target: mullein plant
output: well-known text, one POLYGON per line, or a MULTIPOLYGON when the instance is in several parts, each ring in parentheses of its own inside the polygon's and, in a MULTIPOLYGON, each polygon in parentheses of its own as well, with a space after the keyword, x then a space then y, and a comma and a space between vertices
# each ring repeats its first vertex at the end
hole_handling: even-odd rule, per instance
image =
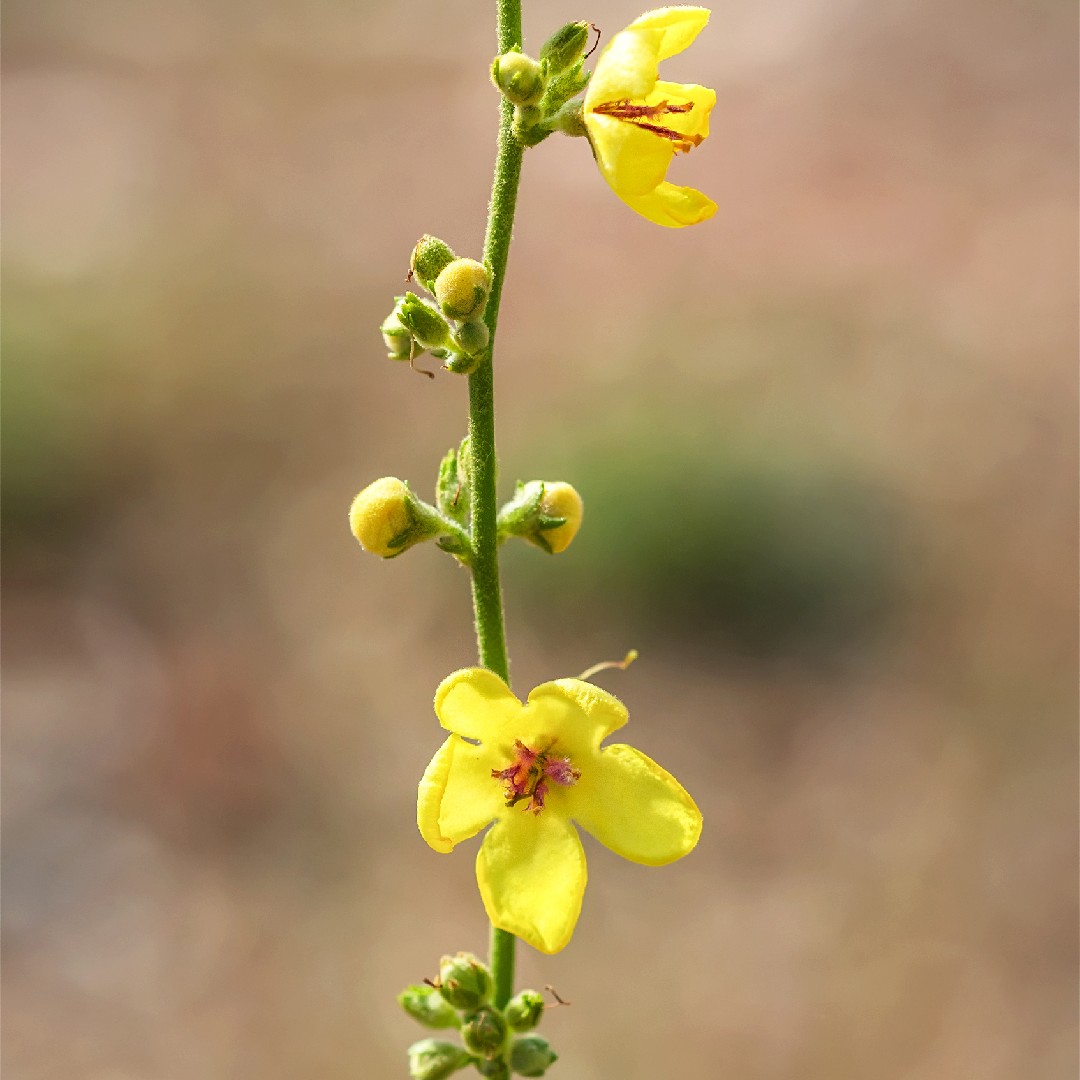
POLYGON ((424 234, 412 252, 408 280, 417 287, 398 298, 380 329, 390 358, 412 364, 426 352, 469 383, 468 435, 440 462, 433 503, 427 503, 395 476, 377 479, 357 495, 350 509, 350 529, 365 551, 390 559, 420 543, 433 541, 470 570, 479 665, 449 673, 435 690, 434 711, 446 734, 419 782, 416 823, 428 846, 443 854, 484 831, 476 860, 477 886, 492 929, 488 962, 464 952, 443 956, 436 975, 403 990, 398 1002, 422 1026, 457 1036, 424 1038, 408 1048, 408 1074, 416 1080, 438 1080, 468 1068, 486 1077, 543 1076, 557 1057, 549 1043, 535 1032, 546 1006, 543 994, 513 987, 516 938, 549 955, 569 944, 585 896, 586 864, 579 827, 628 860, 655 867, 688 855, 701 835, 701 813, 685 789, 653 760, 627 744, 606 742, 629 719, 622 703, 583 676, 544 682, 521 700, 510 688, 498 562, 500 544, 517 537, 555 555, 567 549, 583 523, 582 496, 566 481, 528 480, 501 509, 497 504, 493 390, 493 350, 523 156, 555 132, 584 139, 606 183, 633 210, 655 224, 676 228, 704 222, 717 208, 702 192, 667 181, 671 160, 705 140, 715 93, 707 87, 660 81, 658 64, 689 46, 709 20, 708 9, 685 6, 649 10, 612 38, 589 73, 585 66, 600 31, 583 20, 556 30, 534 58, 522 51, 521 0, 496 0, 499 52, 490 75, 502 98, 496 164, 482 258, 459 257, 443 240, 424 234))

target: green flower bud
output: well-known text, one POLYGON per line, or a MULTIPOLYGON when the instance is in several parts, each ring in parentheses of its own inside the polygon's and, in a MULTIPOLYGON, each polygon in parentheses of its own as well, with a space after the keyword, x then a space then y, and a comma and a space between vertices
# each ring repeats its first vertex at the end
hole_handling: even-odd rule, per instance
POLYGON ((444 956, 440 962, 439 979, 441 994, 454 1008, 464 1012, 472 1012, 489 1001, 494 986, 490 970, 473 954, 461 952, 453 956, 444 956))
POLYGON ((514 125, 514 134, 526 146, 536 146, 552 133, 552 129, 548 122, 546 111, 539 107, 520 107, 515 108, 514 125))
POLYGON ((446 321, 435 308, 410 292, 405 294, 398 306, 398 318, 424 349, 434 349, 451 345, 450 328, 446 321))
POLYGON ((458 349, 463 353, 469 356, 476 356, 482 353, 489 343, 490 339, 490 333, 485 323, 480 320, 475 320, 461 323, 453 334, 454 341, 458 349))
POLYGON ((461 1029, 462 1040, 469 1051, 477 1055, 489 1058, 499 1056, 503 1050, 508 1033, 507 1022, 499 1011, 489 1006, 484 1006, 466 1017, 461 1029))
POLYGON ((477 1071, 481 1076, 495 1080, 509 1080, 511 1074, 509 1065, 500 1057, 488 1059, 474 1059, 473 1064, 477 1071))
POLYGON ((383 322, 380 328, 388 353, 389 358, 395 360, 406 360, 413 359, 423 351, 416 343, 412 333, 402 322, 400 318, 400 306, 403 298, 396 298, 395 308, 383 322))
POLYGON ((575 537, 580 527, 583 515, 583 503, 579 494, 571 485, 561 482, 530 481, 519 485, 513 499, 499 510, 498 521, 500 537, 513 535, 520 536, 552 554, 564 551, 575 537))
POLYGON ((467 375, 471 374, 476 368, 479 362, 479 357, 453 353, 448 356, 443 365, 444 369, 450 372, 458 374, 467 375))
POLYGON ((530 990, 523 990, 509 1001, 504 1011, 507 1022, 512 1030, 516 1032, 524 1032, 532 1029, 539 1023, 545 1007, 543 996, 538 992, 530 990))
POLYGON ((557 1056, 547 1041, 540 1036, 526 1035, 514 1039, 511 1049, 510 1063, 514 1072, 526 1077, 542 1077, 548 1068, 557 1060, 557 1056))
POLYGON ((546 63, 549 75, 558 75, 570 68, 583 58, 589 35, 590 23, 582 21, 566 24, 546 41, 540 52, 540 60, 546 63))
POLYGON ((587 137, 587 129, 583 117, 583 104, 579 99, 567 103, 549 120, 554 129, 572 137, 587 137))
POLYGON ((527 106, 537 104, 542 97, 545 89, 545 79, 541 64, 536 60, 518 51, 511 51, 497 57, 493 62, 491 72, 492 81, 504 96, 515 105, 527 106))
POLYGON ((413 250, 410 262, 411 270, 414 276, 427 291, 433 292, 434 282, 438 275, 456 256, 452 249, 439 238, 425 234, 417 243, 413 250))
POLYGON ((440 272, 434 284, 434 296, 442 311, 448 318, 466 322, 478 320, 482 316, 489 294, 492 276, 483 264, 472 259, 462 258, 453 261, 440 272))
POLYGON ((445 527, 434 508, 417 499, 404 482, 394 477, 384 477, 370 484, 355 497, 350 507, 349 518, 351 531, 364 549, 385 558, 395 557, 410 547, 442 532, 445 527))
POLYGON ((462 1048, 452 1043, 428 1038, 415 1043, 408 1048, 409 1076, 414 1080, 443 1080, 471 1063, 471 1056, 462 1048))
POLYGON ((437 989, 426 985, 410 985, 398 995, 397 1000, 407 1014, 425 1026, 437 1029, 461 1026, 458 1013, 442 996, 437 989))

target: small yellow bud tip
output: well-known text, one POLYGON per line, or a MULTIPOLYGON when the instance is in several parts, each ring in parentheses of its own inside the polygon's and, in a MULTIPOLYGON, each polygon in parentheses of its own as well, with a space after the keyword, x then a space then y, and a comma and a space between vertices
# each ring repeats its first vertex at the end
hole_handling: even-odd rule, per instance
POLYGON ((390 547, 390 543, 408 529, 412 521, 408 506, 409 492, 407 486, 400 480, 394 477, 384 477, 370 484, 355 497, 349 511, 350 530, 365 550, 385 558, 398 554, 398 549, 390 547))
POLYGON ((553 553, 560 553, 568 547, 579 531, 583 517, 583 501, 575 488, 564 482, 545 482, 540 508, 545 515, 565 519, 564 523, 552 529, 544 530, 543 537, 553 553))

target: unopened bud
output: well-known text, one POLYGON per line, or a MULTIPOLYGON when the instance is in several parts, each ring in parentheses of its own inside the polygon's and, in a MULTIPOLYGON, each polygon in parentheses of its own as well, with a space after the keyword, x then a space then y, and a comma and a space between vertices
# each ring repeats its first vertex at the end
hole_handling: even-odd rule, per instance
POLYGON ((493 63, 491 73, 493 83, 507 99, 515 105, 526 106, 538 104, 543 95, 546 83, 540 62, 515 50, 496 57, 493 63))
POLYGON ((557 1059, 557 1055, 546 1040, 537 1035, 525 1035, 514 1039, 511 1049, 510 1062, 513 1071, 525 1077, 541 1077, 557 1059))
POLYGON ((350 507, 349 518, 351 531, 364 549, 383 558, 394 557, 415 544, 427 539, 440 531, 436 512, 418 501, 404 482, 394 477, 384 477, 370 484, 356 496, 350 507))
POLYGON ((476 1070, 481 1076, 495 1080, 509 1080, 511 1075, 510 1068, 503 1058, 498 1057, 487 1059, 474 1059, 473 1064, 476 1070))
POLYGON ((472 1012, 488 1002, 492 993, 493 981, 489 969, 473 954, 461 952, 453 956, 444 956, 441 961, 439 973, 440 993, 454 1008, 464 1012, 472 1012))
POLYGON ((530 1030, 538 1024, 542 1016, 545 1006, 543 996, 538 992, 530 990, 523 990, 511 999, 504 1010, 504 1014, 511 1029, 517 1032, 522 1032, 530 1030))
POLYGON ((405 294, 398 306, 398 318, 424 349, 434 349, 451 345, 450 328, 446 321, 435 308, 410 292, 405 294))
POLYGON ((433 1039, 423 1039, 408 1048, 409 1074, 412 1080, 443 1080, 471 1063, 471 1057, 462 1047, 445 1041, 433 1039))
POLYGON ((426 985, 410 985, 398 995, 397 1000, 407 1014, 425 1026, 435 1029, 457 1027, 461 1024, 458 1013, 442 996, 437 989, 426 985))
POLYGON ((467 1016, 461 1028, 462 1039, 467 1049, 474 1054, 489 1058, 498 1056, 503 1050, 508 1033, 507 1022, 499 1011, 489 1006, 484 1006, 467 1016))
POLYGON ((434 282, 441 270, 457 257, 449 246, 439 238, 425 234, 414 247, 409 265, 414 276, 427 291, 433 292, 434 282))
POLYGON ((443 366, 444 370, 457 374, 466 375, 472 374, 479 362, 479 357, 458 353, 451 353, 445 360, 443 366))
POLYGON ((402 322, 400 318, 400 304, 404 298, 397 298, 394 309, 381 325, 380 329, 390 359, 399 360, 405 360, 414 359, 422 350, 416 343, 412 333, 402 322))
POLYGON ((583 503, 579 494, 571 485, 561 482, 530 481, 519 486, 513 499, 500 510, 498 517, 500 535, 518 535, 551 553, 560 553, 568 547, 579 530, 583 515, 583 503))
POLYGON ((539 52, 542 63, 546 60, 548 75, 558 75, 572 67, 583 57, 589 36, 590 23, 582 21, 566 24, 546 41, 539 52))
POLYGON ((448 264, 439 274, 434 284, 434 295, 443 313, 449 318, 466 322, 478 320, 484 312, 491 285, 491 275, 483 264, 473 259, 459 258, 448 264))
POLYGON ((460 351, 469 356, 477 356, 486 348, 490 340, 490 333, 486 324, 480 320, 475 320, 461 323, 453 333, 454 341, 460 351))

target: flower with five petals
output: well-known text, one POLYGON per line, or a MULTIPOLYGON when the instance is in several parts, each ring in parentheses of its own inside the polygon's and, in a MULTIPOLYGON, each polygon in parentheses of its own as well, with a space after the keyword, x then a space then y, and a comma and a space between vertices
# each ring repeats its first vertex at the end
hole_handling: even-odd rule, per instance
POLYGON ((699 145, 709 134, 709 114, 716 100, 715 91, 702 86, 661 81, 658 77, 659 62, 686 49, 709 21, 709 9, 676 5, 647 12, 614 37, 600 56, 588 85, 583 105, 583 121, 598 164, 607 183, 626 204, 649 220, 666 227, 681 227, 705 221, 716 213, 716 204, 696 189, 674 185, 665 179, 672 158, 699 145))
POLYGON ((435 694, 435 710, 443 727, 451 732, 428 766, 419 785, 417 819, 422 836, 435 851, 446 852, 494 822, 483 841, 476 862, 477 880, 491 924, 518 936, 544 953, 556 953, 568 944, 579 915, 586 883, 586 861, 575 823, 619 855, 645 865, 660 866, 691 852, 700 835, 701 815, 692 798, 674 778, 641 752, 625 744, 601 745, 602 741, 628 721, 627 711, 620 701, 596 686, 577 679, 561 679, 536 687, 523 705, 499 677, 483 668, 460 669, 443 680, 435 694))

